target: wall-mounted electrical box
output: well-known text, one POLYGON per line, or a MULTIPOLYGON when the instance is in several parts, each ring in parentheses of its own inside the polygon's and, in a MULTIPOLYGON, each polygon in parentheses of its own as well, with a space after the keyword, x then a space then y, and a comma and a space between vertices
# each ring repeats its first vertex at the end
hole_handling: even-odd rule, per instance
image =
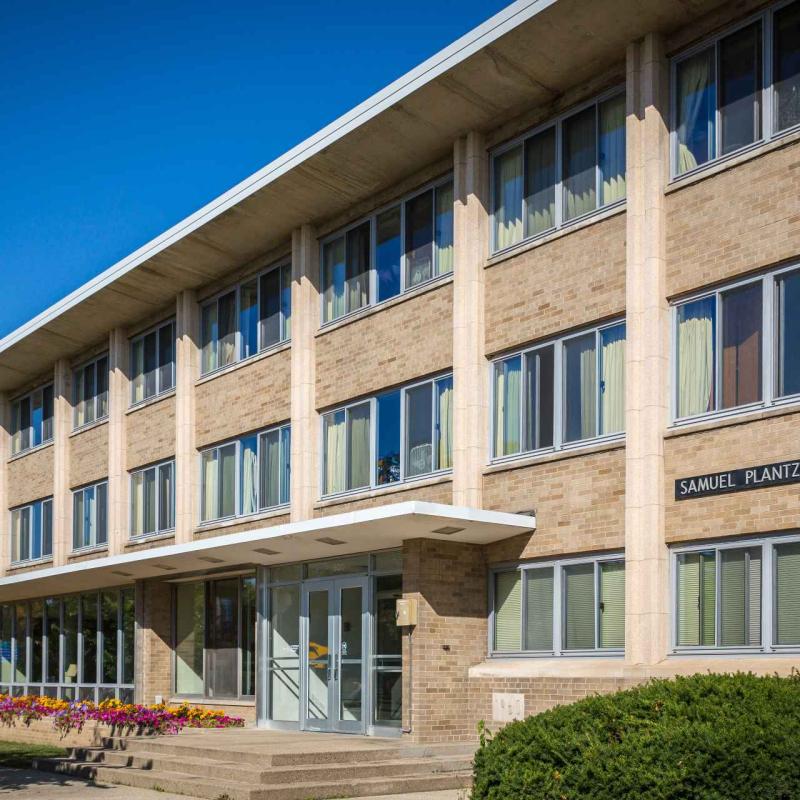
POLYGON ((418 604, 416 598, 401 598, 396 601, 396 626, 413 626, 417 624, 417 616, 418 604))

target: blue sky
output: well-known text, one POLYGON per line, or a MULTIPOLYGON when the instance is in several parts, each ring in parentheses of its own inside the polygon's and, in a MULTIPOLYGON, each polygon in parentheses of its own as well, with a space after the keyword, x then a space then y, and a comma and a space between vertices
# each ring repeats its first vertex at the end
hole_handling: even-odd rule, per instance
POLYGON ((190 0, 133 0, 0 2, 0 326, 0 338, 42 310, 507 5, 503 0, 406 0, 402 5, 351 0, 296 3, 190 0))

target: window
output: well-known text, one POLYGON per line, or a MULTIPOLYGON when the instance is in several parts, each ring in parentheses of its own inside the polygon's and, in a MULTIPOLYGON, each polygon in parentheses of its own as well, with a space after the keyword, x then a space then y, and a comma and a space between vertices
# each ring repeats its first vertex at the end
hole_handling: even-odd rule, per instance
POLYGON ((11 407, 12 425, 12 455, 18 454, 51 441, 53 437, 53 425, 54 395, 53 386, 49 385, 20 398, 13 402, 11 407))
POLYGON ((0 692, 15 694, 41 694, 73 701, 84 700, 98 701, 115 698, 127 702, 133 702, 134 612, 134 588, 123 588, 62 597, 51 597, 34 601, 0 606, 0 692))
POLYGON ((620 435, 624 430, 625 323, 618 323, 574 336, 566 337, 496 361, 493 366, 493 458, 500 458, 553 449, 605 436, 620 435))
POLYGON ((704 296, 677 304, 675 308, 675 419, 680 420, 747 407, 762 407, 797 395, 800 391, 800 270, 790 269, 715 291, 704 296))
POLYGON ((330 322, 368 305, 381 302, 441 275, 449 274, 453 268, 453 182, 449 178, 442 183, 435 185, 328 238, 322 244, 323 322, 330 322))
POLYGON ((52 547, 52 498, 48 498, 11 510, 11 563, 40 560, 51 557, 53 552, 52 547))
POLYGON ((536 655, 565 655, 593 651, 622 651, 625 641, 625 567, 621 556, 588 560, 525 564, 513 569, 501 569, 491 574, 493 603, 492 652, 496 654, 525 653, 536 655))
POLYGON ((497 151, 492 160, 493 204, 493 251, 499 251, 558 228, 567 223, 624 200, 626 195, 625 160, 625 92, 595 100, 588 106, 556 120, 497 151))
POLYGON ((201 521, 204 522, 252 514, 289 503, 290 465, 290 427, 285 425, 212 448, 201 452, 201 521))
POLYGON ((175 523, 174 461, 172 460, 131 473, 131 513, 130 517, 131 537, 137 537, 158 534, 174 529, 175 523))
POLYGON ((97 484, 73 491, 73 550, 107 544, 107 518, 108 486, 106 481, 97 484))
POLYGON ((768 651, 800 647, 800 540, 796 535, 761 540, 696 546, 677 549, 673 558, 674 612, 673 628, 675 650, 749 649, 768 651))
POLYGON ((172 389, 175 384, 175 331, 174 322, 170 321, 132 340, 131 347, 131 376, 132 404, 137 404, 172 389))
POLYGON ((800 124, 800 3, 795 2, 770 11, 676 59, 673 68, 673 175, 680 176, 717 159, 740 151, 758 142, 783 133, 800 124), (772 116, 764 112, 771 107, 772 116), (764 51, 772 56, 764 59, 764 51))
POLYGON ((323 452, 323 496, 385 485, 452 468, 452 444, 453 388, 452 375, 439 378, 399 389, 327 413, 322 416, 323 452))
POLYGON ((104 355, 74 371, 72 392, 73 396, 73 424, 76 429, 107 417, 108 413, 108 391, 109 365, 108 356, 104 355))
POLYGON ((201 373, 205 374, 250 357, 261 351, 288 340, 291 334, 291 265, 282 265, 254 278, 204 304, 201 314, 201 373))

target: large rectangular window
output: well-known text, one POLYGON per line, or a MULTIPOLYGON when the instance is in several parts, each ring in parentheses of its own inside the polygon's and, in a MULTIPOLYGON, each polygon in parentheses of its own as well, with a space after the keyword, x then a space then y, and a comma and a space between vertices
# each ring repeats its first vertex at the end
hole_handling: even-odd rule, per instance
POLYGON ((15 563, 50 558, 52 554, 52 498, 48 498, 11 510, 10 514, 11 534, 11 562, 15 563))
POLYGON ((788 269, 718 290, 701 297, 676 304, 674 313, 675 375, 674 415, 677 420, 688 419, 744 407, 762 407, 800 394, 800 270, 788 269))
POLYGON ((291 266, 287 264, 269 269, 264 273, 251 279, 205 303, 201 311, 201 373, 206 374, 252 356, 275 345, 289 340, 291 333, 291 266))
POLYGON ((796 2, 762 13, 743 24, 676 58, 673 63, 673 175, 680 176, 715 160, 740 151, 758 142, 786 132, 800 124, 800 5, 796 2), (772 116, 763 112, 771 106, 772 116), (764 58, 765 51, 772 58, 764 58))
POLYGON ((54 430, 53 426, 54 396, 53 385, 48 385, 12 402, 11 412, 12 456, 52 441, 54 430))
POLYGON ((330 495, 388 484, 438 472, 452 468, 453 392, 452 376, 448 375, 391 391, 322 415, 323 457, 323 495, 330 495))
POLYGON ((72 397, 73 411, 73 424, 76 429, 108 417, 108 397, 109 363, 107 354, 98 358, 74 371, 73 376, 72 397))
POLYGON ((492 251, 500 251, 526 240, 557 229, 565 224, 622 201, 626 197, 625 93, 616 93, 611 96, 601 97, 584 108, 556 120, 497 151, 492 158, 493 210, 492 251))
POLYGON ((553 449, 601 437, 621 434, 624 430, 625 323, 619 323, 537 346, 527 351, 497 360, 493 366, 493 458, 500 458, 553 449))
POLYGON ((131 403, 134 405, 173 389, 175 384, 175 322, 170 321, 140 335, 131 341, 131 358, 130 369, 131 391, 131 403))
POLYGON ((201 453, 201 521, 206 522, 251 514, 289 504, 290 462, 290 426, 284 425, 206 450, 201 453))
POLYGON ((170 460, 150 467, 132 472, 130 485, 131 499, 130 528, 132 537, 137 537, 158 534, 173 530, 175 525, 174 461, 170 460))
POLYGON ((107 543, 107 519, 108 483, 104 481, 97 484, 79 489, 73 491, 73 550, 103 545, 107 543))
POLYGON ((625 571, 623 559, 619 556, 583 560, 524 564, 512 569, 501 569, 492 573, 492 652, 496 654, 523 653, 534 655, 567 655, 599 651, 615 653, 623 651, 625 642, 625 571))
POLYGON ((323 241, 321 251, 323 322, 330 322, 371 304, 382 302, 438 276, 453 272, 453 183, 449 178, 386 209, 323 241))

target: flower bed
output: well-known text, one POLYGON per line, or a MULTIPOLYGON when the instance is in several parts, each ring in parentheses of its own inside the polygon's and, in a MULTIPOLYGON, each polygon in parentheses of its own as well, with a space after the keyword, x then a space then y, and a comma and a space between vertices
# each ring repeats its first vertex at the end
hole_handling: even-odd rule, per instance
POLYGON ((242 718, 229 716, 221 711, 194 707, 187 704, 174 706, 160 705, 145 706, 123 703, 117 700, 107 700, 97 704, 86 701, 69 701, 39 696, 14 697, 0 694, 0 724, 12 727, 19 721, 26 725, 47 718, 51 719, 54 730, 63 736, 72 731, 81 731, 87 722, 95 722, 125 733, 135 732, 142 734, 174 734, 185 728, 220 728, 241 727, 245 724, 242 718))

